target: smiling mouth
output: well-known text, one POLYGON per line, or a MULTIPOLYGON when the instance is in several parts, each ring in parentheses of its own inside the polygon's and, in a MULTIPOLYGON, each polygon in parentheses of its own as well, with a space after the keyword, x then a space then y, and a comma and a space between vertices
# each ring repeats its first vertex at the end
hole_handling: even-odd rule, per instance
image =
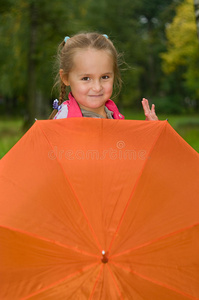
POLYGON ((102 94, 98 94, 100 95, 89 95, 89 97, 100 97, 104 95, 102 94))

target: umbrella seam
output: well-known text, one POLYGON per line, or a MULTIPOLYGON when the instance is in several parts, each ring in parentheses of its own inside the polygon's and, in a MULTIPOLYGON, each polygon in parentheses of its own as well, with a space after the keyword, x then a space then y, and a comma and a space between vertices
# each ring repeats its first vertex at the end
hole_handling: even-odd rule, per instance
MULTIPOLYGON (((101 251, 102 247, 99 242, 95 233, 92 227, 84 210, 74 190, 72 185, 69 180, 61 164, 60 163, 59 159, 56 156, 56 159, 65 176, 65 178, 69 184, 77 201, 77 202, 79 205, 86 220, 89 227, 96 242, 99 250, 101 251)), ((52 149, 53 151, 53 147, 48 138, 43 130, 39 125, 37 121, 37 123, 40 129, 44 135, 47 141, 52 149)))
POLYGON ((96 287, 99 281, 99 279, 103 269, 103 265, 101 265, 98 275, 94 284, 93 289, 91 292, 89 299, 90 300, 92 300, 92 298, 94 294, 96 287))
POLYGON ((77 275, 82 273, 82 271, 86 271, 90 269, 96 265, 98 264, 96 263, 77 271, 76 272, 65 277, 64 278, 57 281, 49 285, 42 289, 27 296, 26 296, 20 300, 25 300, 42 293, 43 292, 44 292, 52 288, 58 284, 62 283, 66 280, 74 277, 77 275))
POLYGON ((112 271, 111 270, 110 266, 106 265, 108 266, 108 269, 111 275, 113 281, 115 285, 119 295, 122 300, 124 299, 118 285, 112 271))
MULTIPOLYGON (((110 250, 116 237, 118 232, 120 228, 125 215, 127 210, 129 206, 134 193, 136 189, 142 174, 145 167, 147 163, 147 159, 146 159, 144 164, 137 179, 132 191, 122 214, 116 230, 109 247, 108 251, 110 252, 110 250)), ((148 158, 150 156, 159 138, 163 131, 163 130, 167 124, 167 120, 166 123, 165 122, 163 127, 162 125, 162 129, 152 145, 150 150, 148 154, 148 158)), ((139 205, 138 203, 137 207, 139 205)))
POLYGON ((177 234, 193 228, 194 227, 198 226, 199 224, 199 223, 195 223, 195 224, 189 226, 182 229, 180 229, 174 232, 169 233, 163 236, 157 238, 151 241, 150 241, 138 246, 131 249, 127 250, 123 252, 121 252, 110 257, 113 258, 132 252, 133 251, 139 250, 138 249, 146 247, 157 242, 168 238, 177 234))
POLYGON ((43 241, 54 244, 54 245, 71 250, 73 250, 75 252, 88 256, 97 257, 95 258, 100 258, 100 256, 85 252, 86 251, 79 250, 76 248, 71 247, 67 245, 57 242, 53 240, 48 239, 35 234, 24 231, 17 228, 4 226, 0 225, 1 228, 4 228, 9 230, 13 232, 13 231, 18 233, 23 234, 27 236, 42 240, 43 241))
POLYGON ((189 298, 189 299, 198 300, 198 298, 196 298, 186 293, 182 292, 175 288, 173 288, 170 286, 161 282, 154 280, 143 275, 129 268, 124 268, 122 265, 112 262, 112 264, 126 271, 130 272, 139 277, 143 279, 148 281, 165 288, 175 292, 179 294, 189 298))

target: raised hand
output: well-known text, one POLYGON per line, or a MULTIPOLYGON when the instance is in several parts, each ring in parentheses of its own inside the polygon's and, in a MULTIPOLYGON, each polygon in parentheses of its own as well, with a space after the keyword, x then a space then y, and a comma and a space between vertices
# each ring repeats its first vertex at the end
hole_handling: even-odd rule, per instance
POLYGON ((142 100, 142 104, 145 116, 146 116, 146 120, 153 121, 157 121, 158 119, 158 118, 155 112, 155 106, 153 103, 151 109, 150 108, 149 103, 147 99, 143 98, 142 100))

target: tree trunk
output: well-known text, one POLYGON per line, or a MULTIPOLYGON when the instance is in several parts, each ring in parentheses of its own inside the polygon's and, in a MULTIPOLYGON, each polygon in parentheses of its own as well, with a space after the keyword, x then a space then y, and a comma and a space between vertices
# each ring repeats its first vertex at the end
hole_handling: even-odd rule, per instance
POLYGON ((37 11, 36 2, 37 1, 34 0, 30 1, 29 10, 29 29, 30 27, 29 34, 29 43, 28 64, 28 75, 27 73, 28 79, 27 91, 26 108, 26 114, 24 128, 26 130, 30 127, 31 127, 35 120, 36 116, 36 57, 37 35, 37 11))
POLYGON ((197 30, 198 38, 199 40, 199 0, 194 0, 195 13, 196 19, 197 30))
POLYGON ((153 44, 153 29, 152 20, 150 19, 148 19, 148 29, 147 27, 148 33, 148 38, 149 36, 148 45, 148 50, 149 48, 148 55, 148 62, 149 74, 148 78, 149 80, 150 90, 151 96, 154 96, 156 93, 156 82, 155 65, 154 53, 153 44))

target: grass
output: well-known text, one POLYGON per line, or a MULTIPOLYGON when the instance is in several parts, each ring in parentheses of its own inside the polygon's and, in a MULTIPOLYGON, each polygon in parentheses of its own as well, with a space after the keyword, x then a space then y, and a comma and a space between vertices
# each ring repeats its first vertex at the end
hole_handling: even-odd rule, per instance
POLYGON ((2 158, 14 145, 22 136, 23 135, 22 130, 23 120, 21 119, 13 119, 1 118, 0 121, 0 158, 2 158))
MULTIPOLYGON (((188 143, 199 153, 199 115, 175 116, 166 116, 162 115, 158 117, 160 120, 164 120, 168 117, 168 121, 173 128, 182 136, 184 140, 188 143)), ((16 119, 9 119, 4 117, 0 119, 0 158, 2 158, 14 145, 23 135, 22 130, 23 123, 23 119, 18 118, 16 119)), ((144 120, 143 112, 134 112, 127 110, 123 112, 127 119, 138 120, 144 120)))

